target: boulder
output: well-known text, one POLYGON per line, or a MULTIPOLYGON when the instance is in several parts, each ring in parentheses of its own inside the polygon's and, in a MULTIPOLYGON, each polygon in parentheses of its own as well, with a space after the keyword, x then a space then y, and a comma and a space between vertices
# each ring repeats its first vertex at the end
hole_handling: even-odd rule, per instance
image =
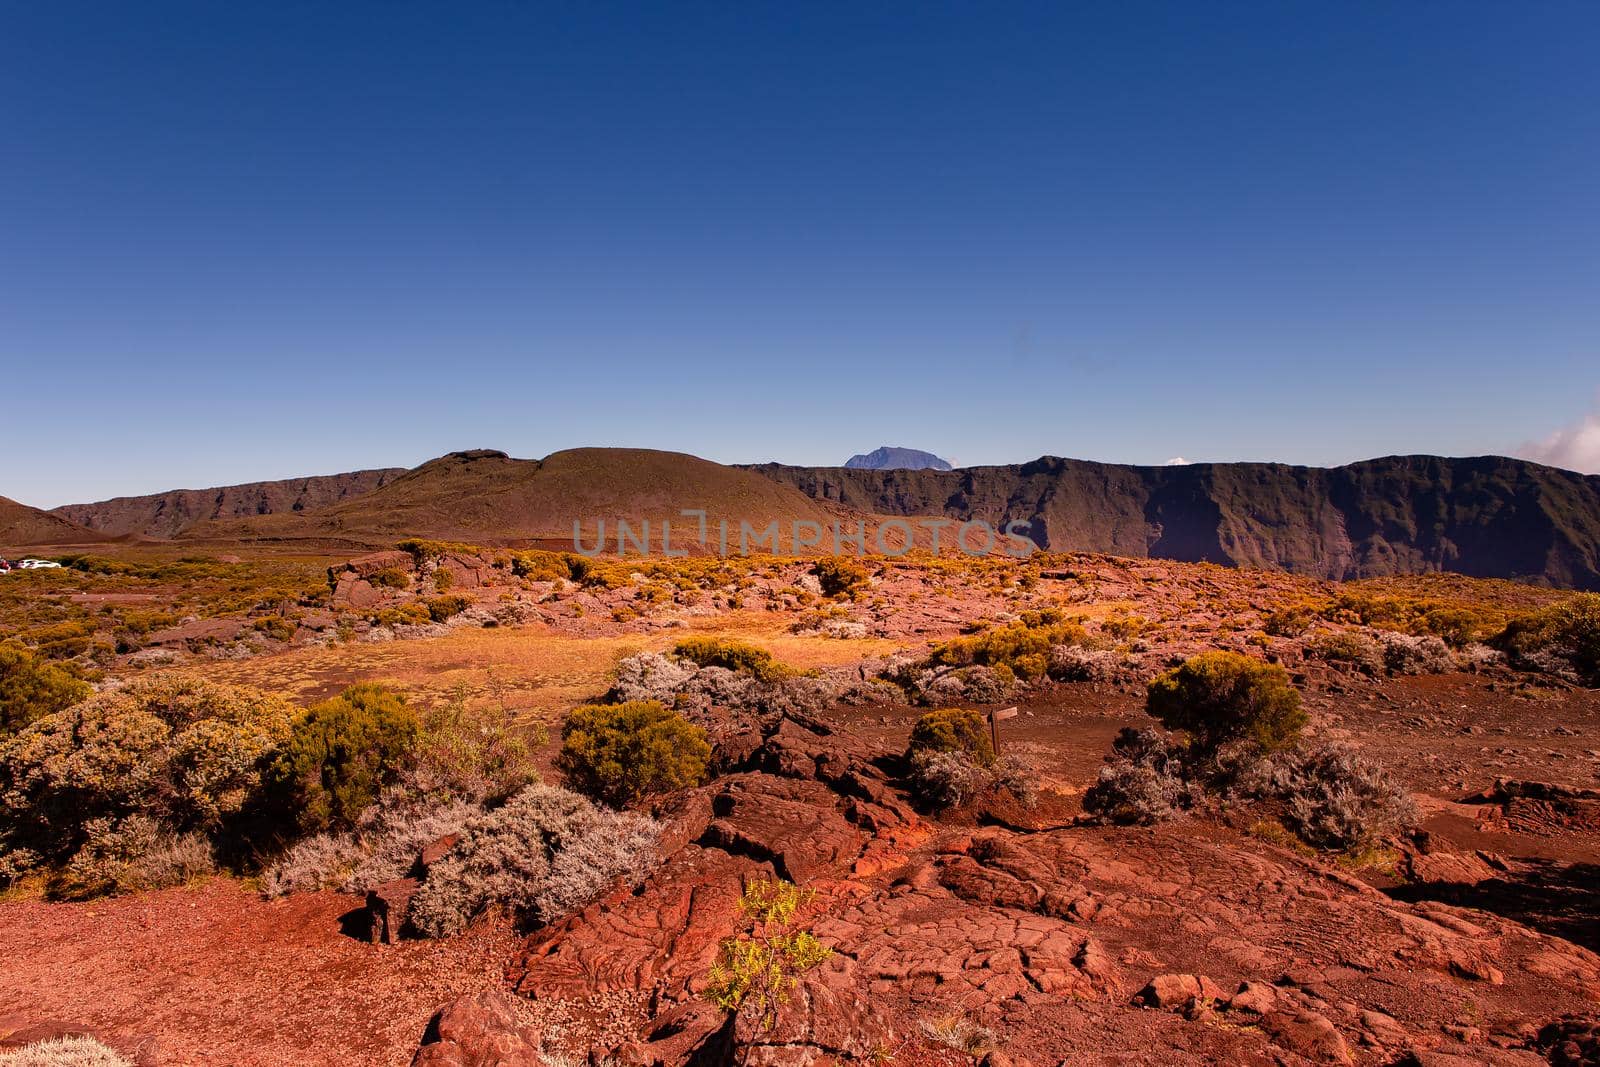
POLYGON ((1260 1026, 1277 1046, 1318 1063, 1348 1064, 1352 1062, 1348 1047, 1342 1035, 1326 1017, 1316 1012, 1282 1010, 1270 1012, 1262 1017, 1260 1026))
POLYGON ((503 992, 487 991, 458 999, 445 1007, 435 1016, 412 1063, 414 1067, 549 1067, 540 1052, 540 1035, 537 1030, 519 1022, 516 1000, 503 992))

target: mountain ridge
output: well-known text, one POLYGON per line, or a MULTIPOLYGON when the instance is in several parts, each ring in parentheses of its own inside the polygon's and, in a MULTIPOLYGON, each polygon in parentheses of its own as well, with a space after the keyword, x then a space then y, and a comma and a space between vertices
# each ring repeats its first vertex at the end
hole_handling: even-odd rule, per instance
POLYGON ((377 489, 406 472, 407 468, 380 468, 334 474, 252 482, 198 489, 175 489, 151 494, 117 497, 91 503, 62 505, 49 513, 110 536, 133 535, 169 540, 204 522, 266 514, 315 510, 377 489))
POLYGON ((1257 462, 1140 466, 1045 456, 1025 463, 952 470, 875 470, 766 464, 727 466, 684 454, 643 449, 569 449, 538 460, 513 459, 503 452, 481 449, 452 453, 414 468, 324 476, 334 484, 363 473, 379 476, 370 490, 344 483, 343 496, 321 507, 295 506, 296 495, 242 491, 319 481, 307 478, 160 494, 55 509, 58 520, 81 517, 90 541, 116 530, 150 535, 150 515, 125 505, 198 492, 256 504, 252 514, 182 522, 179 541, 336 539, 354 544, 384 544, 409 535, 496 543, 570 537, 572 521, 670 519, 679 531, 682 507, 704 507, 711 521, 748 519, 756 523, 918 516, 984 520, 997 529, 1016 521, 1044 548, 1283 570, 1337 579, 1451 571, 1482 577, 1505 577, 1579 589, 1600 589, 1600 478, 1509 457, 1389 456, 1328 468, 1257 462), (146 518, 138 528, 112 525, 119 515, 146 518))
POLYGON ((964 468, 949 472, 813 468, 766 464, 750 467, 818 499, 886 515, 928 515, 1024 524, 1040 547, 1286 570, 1340 579, 1447 570, 1483 577, 1509 577, 1583 589, 1600 589, 1600 478, 1507 457, 1389 456, 1326 469, 1269 463, 1222 463, 1148 467, 1049 457, 1012 465, 964 468))

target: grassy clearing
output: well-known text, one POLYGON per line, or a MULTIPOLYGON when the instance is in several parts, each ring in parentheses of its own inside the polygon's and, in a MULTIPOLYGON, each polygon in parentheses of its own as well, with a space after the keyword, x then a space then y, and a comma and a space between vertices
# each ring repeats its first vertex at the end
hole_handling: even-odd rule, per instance
POLYGON ((785 617, 763 612, 738 612, 650 635, 586 636, 553 633, 540 626, 487 629, 465 628, 428 640, 302 648, 241 661, 211 663, 188 668, 215 681, 263 687, 305 704, 324 698, 359 680, 383 681, 404 689, 422 707, 442 705, 460 693, 472 705, 491 704, 514 709, 522 720, 555 723, 575 706, 598 697, 610 686, 618 660, 640 651, 666 651, 689 634, 734 636, 766 649, 778 660, 801 669, 832 666, 894 651, 900 645, 890 640, 841 641, 787 633, 785 617))

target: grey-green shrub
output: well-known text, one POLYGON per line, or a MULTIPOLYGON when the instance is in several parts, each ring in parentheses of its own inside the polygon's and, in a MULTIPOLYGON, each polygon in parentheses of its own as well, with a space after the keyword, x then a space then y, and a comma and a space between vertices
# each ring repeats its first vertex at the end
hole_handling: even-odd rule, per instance
POLYGON ((445 936, 460 931, 475 917, 491 907, 504 908, 523 923, 550 923, 587 903, 619 878, 641 878, 653 859, 661 828, 657 822, 636 814, 609 810, 573 792, 542 784, 529 787, 501 807, 468 823, 459 842, 432 869, 412 901, 409 918, 415 928, 428 936, 445 936))

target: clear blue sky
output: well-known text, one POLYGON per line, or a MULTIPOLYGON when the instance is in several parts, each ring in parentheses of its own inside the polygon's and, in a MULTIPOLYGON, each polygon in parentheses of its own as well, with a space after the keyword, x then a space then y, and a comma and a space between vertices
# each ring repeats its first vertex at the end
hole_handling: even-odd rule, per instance
POLYGON ((965 463, 1010 462, 1046 453, 1119 461, 1270 459, 1327 465, 1391 452, 1502 453, 1584 425, 1600 388, 1600 10, 1595 3, 776 4, 80 2, 6 3, 0 30, 0 493, 43 506, 116 494, 418 462, 451 449, 486 446, 529 457, 584 443, 676 448, 724 461, 835 463, 884 443, 928 448, 965 463))

